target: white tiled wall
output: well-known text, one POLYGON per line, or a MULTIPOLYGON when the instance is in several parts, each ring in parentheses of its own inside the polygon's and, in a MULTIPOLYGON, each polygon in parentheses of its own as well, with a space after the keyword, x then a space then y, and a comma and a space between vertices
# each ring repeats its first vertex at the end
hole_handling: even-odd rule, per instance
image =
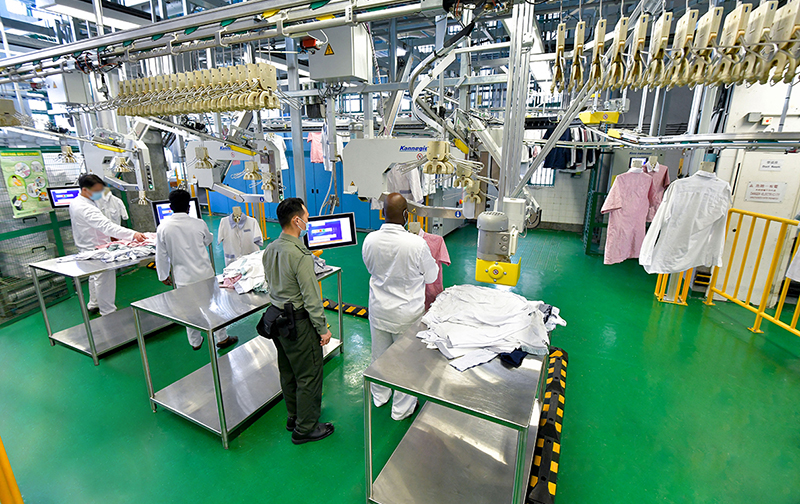
POLYGON ((591 175, 588 171, 579 177, 573 178, 569 173, 556 172, 554 187, 544 187, 535 189, 534 195, 542 210, 542 222, 565 224, 583 224, 588 187, 591 175))

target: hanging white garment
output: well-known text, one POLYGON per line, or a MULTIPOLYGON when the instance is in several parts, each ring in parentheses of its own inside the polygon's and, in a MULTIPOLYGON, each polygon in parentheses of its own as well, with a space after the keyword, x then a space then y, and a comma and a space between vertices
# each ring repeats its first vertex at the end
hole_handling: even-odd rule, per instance
POLYGON ((792 260, 790 264, 786 273, 786 277, 792 280, 796 281, 800 281, 800 258, 800 254, 796 254, 792 260))
POLYGON ((110 191, 104 192, 104 194, 102 199, 97 202, 102 213, 111 221, 116 225, 120 225, 122 220, 128 220, 129 216, 126 208, 122 200, 113 195, 110 191))
POLYGON ((387 191, 400 193, 409 201, 422 202, 424 196, 420 179, 420 175, 419 171, 415 169, 404 173, 396 166, 386 173, 387 183, 387 191))
POLYGON ((668 274, 682 272, 698 266, 721 266, 724 249, 726 215, 732 204, 731 188, 728 183, 717 178, 716 174, 700 171, 689 177, 672 182, 668 187, 642 244, 639 261, 648 273, 668 274))
POLYGON ((232 215, 225 218, 220 221, 218 231, 218 243, 222 243, 223 247, 225 262, 226 266, 240 257, 258 251, 263 244, 263 236, 260 227, 255 219, 249 216, 242 214, 238 222, 235 221, 232 215))
POLYGON ((278 135, 274 133, 267 133, 267 140, 271 142, 275 147, 278 151, 279 167, 281 170, 285 170, 289 169, 289 165, 286 156, 285 152, 286 150, 284 137, 278 135))
POLYGON ((201 281, 215 276, 208 253, 208 245, 212 243, 213 237, 207 226, 203 220, 181 212, 176 212, 170 218, 163 221, 157 228, 156 249, 156 267, 159 280, 164 282, 169 276, 171 266, 176 287, 184 286, 192 283, 201 281))
MULTIPOLYGON (((321 141, 323 153, 323 166, 326 171, 332 171, 332 166, 330 162, 330 150, 328 144, 329 135, 326 121, 322 128, 322 132, 321 141)), ((344 147, 343 139, 336 132, 334 127, 334 133, 336 144, 337 154, 342 154, 344 147)))

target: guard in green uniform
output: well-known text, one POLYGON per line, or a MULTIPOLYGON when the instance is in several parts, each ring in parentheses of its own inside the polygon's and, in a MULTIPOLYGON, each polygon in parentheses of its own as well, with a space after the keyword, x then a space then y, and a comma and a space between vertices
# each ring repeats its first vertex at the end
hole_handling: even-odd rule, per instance
POLYGON ((331 333, 328 329, 314 268, 312 255, 301 239, 307 231, 309 213, 301 198, 288 198, 279 204, 276 211, 282 230, 281 236, 266 248, 263 255, 265 274, 271 302, 275 307, 284 307, 286 303, 291 303, 294 309, 296 337, 281 337, 273 339, 277 349, 281 386, 288 412, 287 429, 292 431, 292 443, 297 444, 321 440, 333 433, 334 429, 332 423, 319 423, 323 377, 323 347, 331 340, 331 333))

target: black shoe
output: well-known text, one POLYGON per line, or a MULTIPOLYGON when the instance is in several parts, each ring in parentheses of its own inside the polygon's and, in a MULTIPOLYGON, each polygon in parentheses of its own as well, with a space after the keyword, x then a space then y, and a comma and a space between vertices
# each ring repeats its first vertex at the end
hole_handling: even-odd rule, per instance
POLYGON ((98 315, 100 312, 99 308, 97 307, 93 308, 89 308, 88 310, 88 314, 91 316, 98 315))
POLYGON ((291 432, 295 430, 296 424, 296 416, 291 416, 287 418, 286 426, 286 430, 291 432))
POLYGON ((307 434, 300 434, 295 430, 292 435, 292 440, 293 444, 298 445, 321 440, 333 434, 334 430, 333 424, 329 423, 319 423, 313 431, 307 434))
POLYGON ((201 341, 199 345, 197 346, 192 345, 192 349, 195 351, 197 351, 201 349, 204 342, 204 336, 201 335, 201 341))
POLYGON ((239 339, 235 336, 230 336, 222 342, 218 342, 216 345, 218 349, 223 349, 237 344, 239 339))

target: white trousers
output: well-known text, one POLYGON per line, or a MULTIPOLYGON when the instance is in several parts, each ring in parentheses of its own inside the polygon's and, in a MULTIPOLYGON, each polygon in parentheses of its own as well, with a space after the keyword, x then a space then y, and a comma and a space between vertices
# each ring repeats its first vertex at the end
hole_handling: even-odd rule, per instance
MULTIPOLYGON (((201 331, 187 327, 186 330, 189 343, 194 347, 199 346, 203 341, 203 339, 201 331)), ((214 335, 215 343, 221 342, 226 340, 228 336, 225 328, 221 329, 222 330, 215 331, 214 335)), ((183 286, 176 283, 175 288, 179 288, 183 286)))
MULTIPOLYGON (((202 343, 203 339, 201 331, 187 327, 186 329, 189 342, 192 346, 198 346, 202 343)), ((214 332, 215 343, 220 342, 226 340, 228 336, 225 328, 219 330, 214 332)))
MULTIPOLYGON (((417 397, 402 393, 398 391, 394 391, 394 395, 391 415, 394 420, 402 420, 410 416, 414 411, 417 405, 417 397)), ((372 360, 373 362, 389 348, 403 333, 392 333, 374 328, 370 327, 372 343, 372 360)), ((392 389, 376 384, 371 384, 371 391, 374 403, 377 408, 387 404, 392 395, 392 389)))
POLYGON ((116 311, 115 301, 116 289, 116 270, 111 270, 95 275, 90 276, 88 280, 89 292, 89 301, 86 306, 90 309, 98 308, 101 315, 107 315, 116 311))

